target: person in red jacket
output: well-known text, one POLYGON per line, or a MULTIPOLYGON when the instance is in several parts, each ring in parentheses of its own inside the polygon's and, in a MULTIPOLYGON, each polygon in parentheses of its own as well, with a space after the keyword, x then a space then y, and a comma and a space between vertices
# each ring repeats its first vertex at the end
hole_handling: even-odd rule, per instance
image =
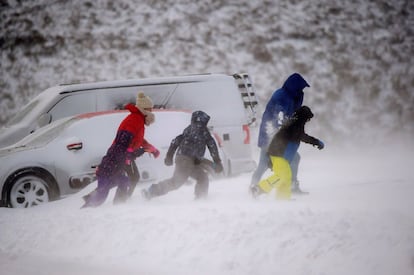
POLYGON ((124 202, 130 194, 129 189, 131 188, 130 179, 126 174, 129 168, 128 167, 135 158, 146 152, 152 153, 155 157, 159 157, 159 151, 144 139, 145 127, 153 123, 155 118, 152 112, 153 104, 150 98, 139 91, 135 105, 129 104, 124 107, 131 112, 120 124, 115 139, 103 158, 96 172, 97 180, 97 188, 92 192, 84 197, 85 203, 82 207, 96 207, 104 203, 108 195, 110 188, 117 187, 116 193, 114 199, 114 203, 124 202))

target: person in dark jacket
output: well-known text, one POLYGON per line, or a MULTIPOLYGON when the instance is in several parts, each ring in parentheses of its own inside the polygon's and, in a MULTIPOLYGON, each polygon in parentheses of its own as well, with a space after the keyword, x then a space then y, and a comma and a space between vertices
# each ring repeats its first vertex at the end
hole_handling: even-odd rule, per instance
POLYGON ((305 124, 314 116, 308 106, 303 106, 294 112, 292 118, 285 121, 280 129, 273 138, 268 148, 267 153, 270 158, 273 174, 267 178, 260 181, 258 185, 253 190, 253 195, 256 196, 262 193, 269 193, 275 187, 277 191, 275 196, 279 199, 290 199, 291 195, 291 191, 292 173, 290 164, 298 149, 301 141, 315 146, 319 149, 323 149, 324 145, 322 141, 306 134, 304 128, 305 124))
POLYGON ((173 163, 173 157, 175 153, 175 169, 172 178, 160 182, 156 184, 152 184, 148 189, 143 189, 142 194, 146 199, 150 199, 154 197, 163 195, 182 186, 189 177, 195 178, 196 182, 194 194, 196 199, 208 196, 209 180, 208 174, 202 164, 206 148, 207 147, 214 162, 214 169, 216 173, 222 172, 223 168, 216 143, 208 130, 207 125, 210 118, 204 111, 196 111, 192 113, 191 124, 184 129, 183 133, 174 138, 171 143, 165 158, 165 164, 170 167, 173 163))
POLYGON ((153 123, 155 118, 152 112, 153 104, 150 98, 139 92, 137 98, 136 105, 129 104, 125 107, 131 112, 121 123, 117 131, 115 139, 103 158, 96 172, 97 180, 97 188, 92 192, 84 197, 85 203, 81 208, 90 207, 96 207, 102 204, 106 199, 111 188, 117 187, 116 193, 114 199, 114 203, 124 202, 130 194, 129 192, 130 184, 130 178, 125 174, 130 172, 128 166, 137 157, 141 155, 146 151, 151 153, 155 156, 159 156, 159 151, 144 139, 145 125, 149 125, 153 123))
MULTIPOLYGON (((276 132, 278 131, 285 120, 291 117, 295 110, 302 106, 304 94, 303 89, 307 87, 310 87, 306 80, 298 73, 294 73, 288 77, 281 88, 277 90, 272 94, 271 98, 267 104, 261 120, 258 142, 258 146, 260 149, 259 163, 251 178, 250 191, 254 190, 263 175, 268 168, 269 159, 267 153, 267 151, 270 141, 276 132)), ((297 175, 300 158, 300 154, 296 153, 290 164, 292 169, 292 178, 293 182, 292 191, 296 193, 305 193, 300 189, 297 175)))

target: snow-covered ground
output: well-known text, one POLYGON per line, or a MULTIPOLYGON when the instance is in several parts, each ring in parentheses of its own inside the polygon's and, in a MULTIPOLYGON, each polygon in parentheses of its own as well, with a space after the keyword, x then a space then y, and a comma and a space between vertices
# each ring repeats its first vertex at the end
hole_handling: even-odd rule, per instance
POLYGON ((0 126, 25 103, 49 86, 64 83, 215 72, 248 72, 252 75, 262 105, 290 73, 298 70, 311 84, 304 102, 314 110, 319 122, 309 124, 310 133, 321 136, 328 146, 321 152, 303 144, 300 180, 311 195, 297 196, 290 202, 276 201, 272 195, 255 201, 246 194, 251 174, 211 182, 209 199, 202 201, 193 201, 193 186, 187 185, 176 191, 148 202, 140 197, 139 192, 125 205, 113 206, 110 199, 100 209, 80 209, 82 196, 94 188, 94 184, 79 193, 65 199, 30 209, 0 209, 0 274, 33 275, 100 274, 268 274, 367 275, 414 275, 414 177, 412 173, 414 146, 406 147, 390 135, 405 132, 413 146, 413 85, 405 76, 413 76, 412 52, 413 1, 306 1, 240 1, 234 4, 226 1, 142 1, 139 6, 132 0, 114 1, 9 1, 1 3, 0 38, 0 126), (337 136, 348 141, 348 146, 365 143, 387 145, 387 150, 351 150, 330 144, 337 136))
POLYGON ((368 152, 345 150, 341 151, 330 148, 320 151, 306 145, 301 145, 302 159, 300 177, 304 189, 310 191, 309 195, 297 196, 291 201, 276 201, 273 195, 264 196, 255 201, 246 193, 251 174, 211 182, 209 198, 204 201, 193 201, 193 185, 187 185, 162 197, 147 201, 141 198, 139 191, 124 205, 112 206, 111 196, 102 207, 94 209, 79 209, 82 203, 81 196, 93 189, 94 183, 79 193, 65 199, 30 209, 0 209, 0 274, 30 275, 35 274, 205 274, 337 274, 414 275, 414 177, 412 173, 412 148, 405 148, 405 152, 392 148, 393 153, 382 150, 372 150, 368 152))

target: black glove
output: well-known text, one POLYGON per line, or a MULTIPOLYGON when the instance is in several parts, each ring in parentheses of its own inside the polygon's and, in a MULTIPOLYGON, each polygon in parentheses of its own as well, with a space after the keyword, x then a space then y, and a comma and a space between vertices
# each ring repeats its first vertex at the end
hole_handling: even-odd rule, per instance
POLYGON ((221 173, 223 170, 223 166, 221 162, 221 161, 217 162, 214 162, 214 171, 217 173, 221 173))
POLYGON ((134 151, 131 150, 133 149, 128 149, 126 153, 126 159, 127 163, 134 160, 138 157, 139 157, 145 152, 143 148, 142 147, 134 151))
POLYGON ((324 144, 320 139, 319 142, 316 146, 319 150, 322 150, 324 148, 324 144))
POLYGON ((142 147, 140 147, 140 148, 134 151, 133 153, 136 158, 141 156, 145 153, 145 149, 142 147))
POLYGON ((164 160, 165 165, 168 166, 172 166, 173 164, 173 159, 170 157, 166 157, 164 160))

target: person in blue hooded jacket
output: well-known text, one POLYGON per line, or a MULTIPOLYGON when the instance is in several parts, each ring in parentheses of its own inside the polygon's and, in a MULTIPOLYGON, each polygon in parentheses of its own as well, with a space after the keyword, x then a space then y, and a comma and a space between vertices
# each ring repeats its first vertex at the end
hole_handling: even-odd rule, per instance
POLYGON ((276 195, 276 199, 290 199, 291 195, 292 172, 290 165, 298 149, 301 141, 310 144, 311 144, 321 150, 324 148, 324 143, 318 139, 305 133, 305 125, 314 115, 308 106, 303 106, 294 112, 291 118, 285 121, 282 126, 273 138, 268 148, 267 152, 270 157, 270 163, 273 171, 272 175, 265 179, 261 180, 252 193, 254 197, 264 193, 270 193, 274 187, 277 190, 276 195))
MULTIPOLYGON (((295 110, 302 106, 304 96, 303 89, 310 86, 304 78, 298 73, 292 73, 285 81, 282 87, 274 92, 267 104, 261 120, 258 142, 258 146, 260 149, 260 154, 258 166, 252 176, 249 189, 252 192, 259 182, 264 173, 268 168, 269 157, 267 151, 270 141, 282 125, 284 121, 292 116, 295 110)), ((305 193, 300 189, 297 177, 298 168, 300 159, 300 155, 296 153, 290 164, 292 171, 292 193, 305 193)))

